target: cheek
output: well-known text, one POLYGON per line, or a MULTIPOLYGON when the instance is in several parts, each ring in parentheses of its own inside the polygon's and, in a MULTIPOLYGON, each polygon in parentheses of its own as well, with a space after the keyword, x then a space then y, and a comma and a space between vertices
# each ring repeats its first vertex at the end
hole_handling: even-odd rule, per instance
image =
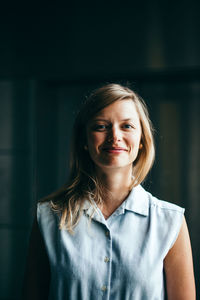
POLYGON ((141 138, 139 134, 137 137, 135 136, 131 138, 130 139, 129 141, 131 145, 132 150, 134 151, 138 150, 140 143, 141 138))
POLYGON ((88 135, 87 141, 88 139, 88 146, 92 148, 97 146, 102 143, 103 139, 101 134, 91 133, 88 135))
POLYGON ((89 153, 91 159, 95 162, 97 157, 99 153, 99 145, 103 144, 102 143, 102 141, 99 135, 98 134, 90 133, 87 138, 88 149, 88 153, 89 153))

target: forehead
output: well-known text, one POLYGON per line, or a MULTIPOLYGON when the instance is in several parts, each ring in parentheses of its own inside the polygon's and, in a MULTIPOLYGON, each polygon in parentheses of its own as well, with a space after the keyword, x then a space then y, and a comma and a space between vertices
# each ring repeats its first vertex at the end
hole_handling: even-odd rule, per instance
POLYGON ((103 118, 113 118, 126 119, 130 119, 139 120, 139 115, 135 104, 132 99, 128 99, 124 100, 118 100, 111 104, 107 106, 96 114, 93 119, 96 119, 100 117, 103 118))

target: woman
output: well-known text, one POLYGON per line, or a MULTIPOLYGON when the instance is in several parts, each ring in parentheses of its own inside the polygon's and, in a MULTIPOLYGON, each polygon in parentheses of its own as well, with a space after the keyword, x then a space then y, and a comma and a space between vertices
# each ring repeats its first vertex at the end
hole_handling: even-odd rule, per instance
POLYGON ((150 170, 154 159, 154 146, 151 125, 146 107, 141 98, 128 88, 117 84, 109 84, 95 91, 84 104, 77 117, 74 128, 74 139, 71 151, 71 171, 68 183, 62 189, 48 197, 38 204, 37 215, 31 238, 29 258, 27 267, 26 286, 24 294, 26 299, 87 300, 101 299, 124 300, 162 300, 166 295, 168 300, 195 300, 195 288, 190 240, 184 215, 184 209, 173 204, 159 200, 143 189, 140 185, 150 170))

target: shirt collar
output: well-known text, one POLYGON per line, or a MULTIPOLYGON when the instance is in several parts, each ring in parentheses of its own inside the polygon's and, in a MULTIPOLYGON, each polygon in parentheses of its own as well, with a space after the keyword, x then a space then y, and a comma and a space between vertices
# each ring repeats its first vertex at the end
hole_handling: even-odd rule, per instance
POLYGON ((149 201, 148 194, 141 185, 137 185, 139 186, 134 187, 127 198, 123 203, 124 209, 131 211, 144 216, 148 216, 149 214, 149 201))
MULTIPOLYGON (((144 216, 148 216, 149 214, 149 203, 148 194, 140 184, 132 189, 130 193, 124 202, 122 203, 121 208, 127 210, 131 211, 144 216)), ((88 212, 86 213, 90 216, 96 213, 99 214, 99 210, 94 201, 94 206, 91 204, 89 200, 85 200, 82 209, 88 212)))
POLYGON ((90 217, 97 221, 102 222, 100 223, 104 223, 106 222, 100 210, 93 199, 91 199, 91 201, 90 201, 86 199, 84 202, 83 206, 82 207, 83 211, 90 217), (90 202, 92 201, 92 203, 90 202))

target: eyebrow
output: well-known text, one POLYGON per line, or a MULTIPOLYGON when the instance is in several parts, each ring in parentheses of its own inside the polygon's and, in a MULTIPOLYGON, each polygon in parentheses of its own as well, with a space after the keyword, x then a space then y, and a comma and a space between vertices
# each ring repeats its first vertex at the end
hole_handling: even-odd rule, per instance
POLYGON ((121 120, 123 121, 130 121, 134 119, 131 118, 127 118, 125 119, 121 120))
MULTIPOLYGON (((103 121, 110 122, 106 119, 102 118, 94 118, 93 121, 103 121)), ((133 119, 131 118, 128 118, 120 120, 121 121, 133 121, 133 119)))

